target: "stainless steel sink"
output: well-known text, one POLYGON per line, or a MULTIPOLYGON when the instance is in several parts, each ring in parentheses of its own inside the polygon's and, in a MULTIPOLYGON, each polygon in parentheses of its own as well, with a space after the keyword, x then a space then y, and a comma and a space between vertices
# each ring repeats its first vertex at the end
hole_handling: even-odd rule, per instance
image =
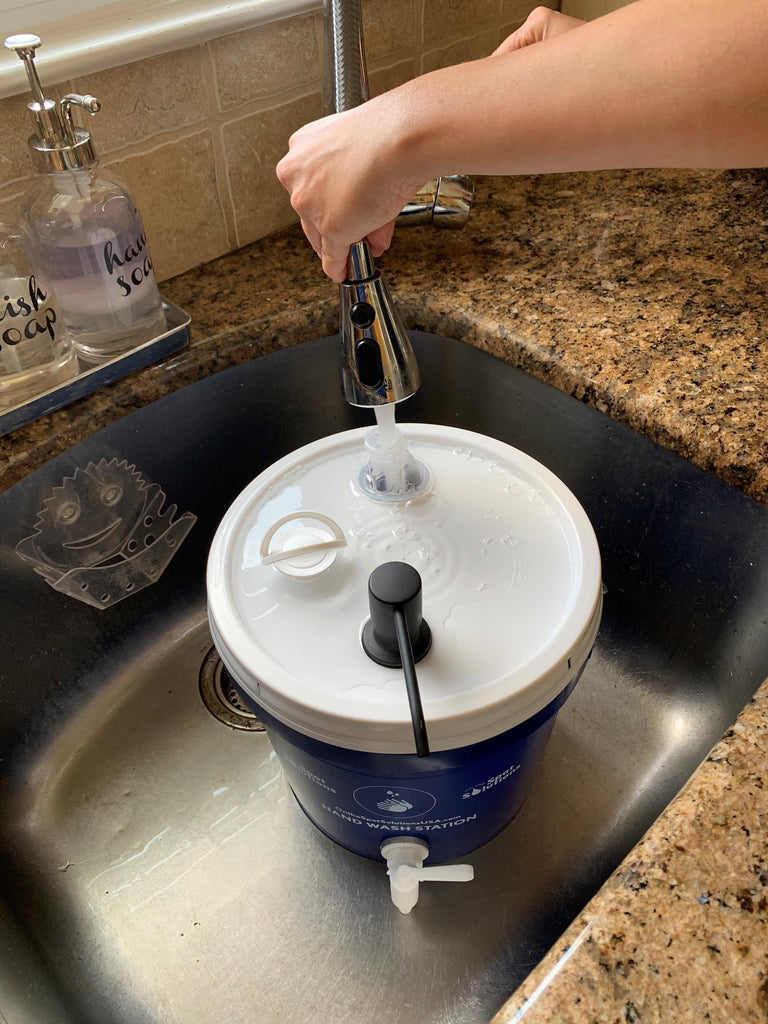
MULTIPOLYGON (((272 355, 210 378, 128 416, 62 455, 0 498, 3 657, 0 674, 0 1020, 7 1024, 257 1024, 316 1021, 474 1024, 488 1021, 698 765, 768 673, 768 512, 710 476, 581 404, 468 346, 416 332, 412 337, 426 383, 398 417, 451 424, 491 434, 528 452, 564 478, 591 516, 602 548, 606 592, 603 623, 592 659, 557 723, 534 789, 520 815, 502 835, 469 857, 477 879, 469 885, 425 885, 416 911, 404 917, 390 903, 384 866, 336 847, 309 823, 290 794, 265 734, 233 704, 206 627, 204 573, 208 545, 224 510, 247 482, 276 458, 319 436, 368 422, 368 416, 345 405, 335 386, 338 339, 326 339, 272 355), (69 528, 82 512, 67 488, 118 502, 116 481, 99 478, 100 464, 156 495, 152 515, 145 514, 143 545, 153 552, 173 524, 186 524, 147 586, 104 565, 104 578, 128 588, 128 596, 82 587, 91 577, 75 574, 66 585, 30 557, 30 536, 42 547, 51 521, 69 528), (211 703, 223 705, 224 724, 203 703, 201 685, 211 703)), ((78 541, 74 531, 59 540, 68 553, 92 549, 104 524, 93 522, 78 541)))

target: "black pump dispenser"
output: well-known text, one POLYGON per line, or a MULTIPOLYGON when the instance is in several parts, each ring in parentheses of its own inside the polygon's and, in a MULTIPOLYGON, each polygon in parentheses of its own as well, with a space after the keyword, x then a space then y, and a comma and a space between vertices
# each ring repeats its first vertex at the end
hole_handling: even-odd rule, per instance
POLYGON ((432 640, 430 628, 422 616, 421 579, 417 570, 405 562, 387 562, 379 566, 372 572, 368 582, 370 618, 363 628, 362 645, 367 655, 374 661, 386 667, 403 667, 410 708, 417 754, 422 757, 429 755, 429 746, 414 664, 424 658, 430 649, 432 640))

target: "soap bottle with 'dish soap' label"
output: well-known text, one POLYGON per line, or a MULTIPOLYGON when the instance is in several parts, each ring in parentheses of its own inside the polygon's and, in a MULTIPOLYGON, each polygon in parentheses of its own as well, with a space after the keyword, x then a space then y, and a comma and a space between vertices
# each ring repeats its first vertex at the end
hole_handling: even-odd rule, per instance
POLYGON ((100 174, 91 135, 74 124, 71 110, 75 106, 94 115, 101 107, 94 96, 71 94, 64 96, 59 107, 43 95, 34 62, 34 52, 41 42, 35 35, 15 35, 5 40, 5 46, 16 52, 25 65, 34 99, 28 105, 39 131, 28 140, 37 175, 23 201, 21 210, 33 238, 35 260, 55 289, 75 349, 82 364, 101 364, 161 335, 166 329, 166 320, 141 217, 125 186, 100 174))
POLYGON ((55 294, 47 281, 29 263, 30 240, 22 228, 0 223, 0 412, 28 401, 35 396, 75 377, 78 372, 78 364, 63 317, 58 307, 55 294))

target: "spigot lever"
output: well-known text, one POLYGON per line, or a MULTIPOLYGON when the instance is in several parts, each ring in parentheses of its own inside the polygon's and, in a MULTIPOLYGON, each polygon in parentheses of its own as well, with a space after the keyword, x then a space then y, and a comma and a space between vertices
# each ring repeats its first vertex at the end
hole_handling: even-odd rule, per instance
POLYGON ((390 892, 393 903, 404 914, 409 914, 418 901, 420 881, 464 882, 474 880, 474 869, 470 864, 444 865, 424 868, 423 863, 429 854, 429 846, 424 840, 407 836, 386 840, 381 844, 380 851, 387 864, 387 873, 390 879, 390 892))

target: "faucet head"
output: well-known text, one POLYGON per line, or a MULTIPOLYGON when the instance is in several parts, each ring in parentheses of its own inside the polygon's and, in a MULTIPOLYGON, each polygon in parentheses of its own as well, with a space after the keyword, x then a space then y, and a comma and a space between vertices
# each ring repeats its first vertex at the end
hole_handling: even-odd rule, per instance
POLYGON ((397 223, 404 226, 431 224, 437 228, 460 230, 468 220, 474 196, 474 184, 473 179, 462 174, 437 177, 426 183, 398 214, 397 223))
POLYGON ((341 375, 344 398, 353 406, 370 407, 399 402, 413 395, 420 385, 420 372, 410 343, 386 284, 376 269, 367 243, 359 242, 350 250, 349 277, 340 286, 341 375))

